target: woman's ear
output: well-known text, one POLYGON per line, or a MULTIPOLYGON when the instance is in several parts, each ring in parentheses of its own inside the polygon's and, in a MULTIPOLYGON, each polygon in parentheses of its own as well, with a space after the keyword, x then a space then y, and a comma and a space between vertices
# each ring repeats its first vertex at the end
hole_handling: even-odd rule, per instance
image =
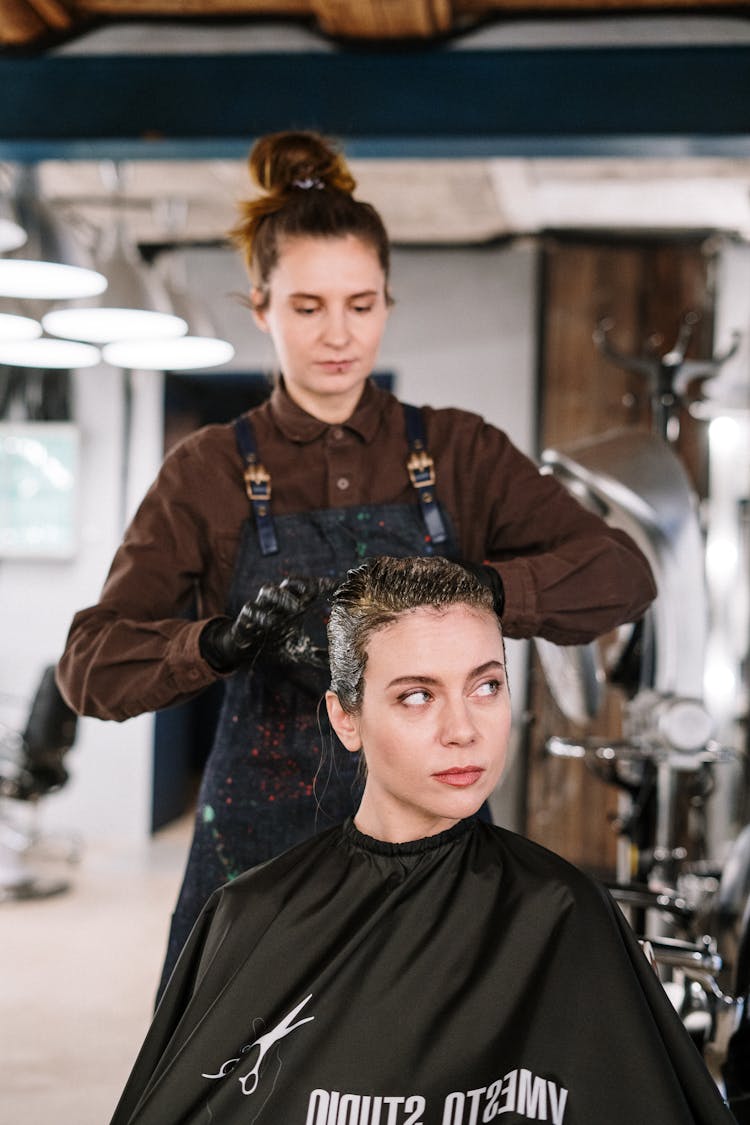
POLYGON ((254 321, 256 325, 261 331, 268 332, 269 330, 266 315, 266 310, 267 296, 260 287, 252 286, 250 293, 250 304, 254 321))
POLYGON ((327 709, 331 726, 346 749, 354 753, 361 749, 361 742, 358 717, 345 711, 340 702, 338 697, 334 692, 329 690, 325 695, 327 709))

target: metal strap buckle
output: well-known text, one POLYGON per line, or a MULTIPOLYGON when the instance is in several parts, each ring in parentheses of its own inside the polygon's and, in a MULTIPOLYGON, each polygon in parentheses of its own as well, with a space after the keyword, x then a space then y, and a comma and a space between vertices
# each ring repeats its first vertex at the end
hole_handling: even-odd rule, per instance
POLYGON ((247 465, 244 472, 244 479, 248 498, 252 501, 269 501, 271 496, 271 476, 260 462, 247 465))
POLYGON ((433 486, 436 480, 433 459, 423 450, 412 452, 407 463, 407 468, 412 484, 417 488, 433 486))

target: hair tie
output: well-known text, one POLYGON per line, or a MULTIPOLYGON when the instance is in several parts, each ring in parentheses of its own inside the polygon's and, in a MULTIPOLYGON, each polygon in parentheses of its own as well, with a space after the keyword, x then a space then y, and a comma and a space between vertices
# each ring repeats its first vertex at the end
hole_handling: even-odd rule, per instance
POLYGON ((302 190, 309 190, 313 188, 320 190, 324 189, 325 186, 323 181, 318 178, 309 177, 302 179, 297 179, 292 182, 292 187, 302 190))

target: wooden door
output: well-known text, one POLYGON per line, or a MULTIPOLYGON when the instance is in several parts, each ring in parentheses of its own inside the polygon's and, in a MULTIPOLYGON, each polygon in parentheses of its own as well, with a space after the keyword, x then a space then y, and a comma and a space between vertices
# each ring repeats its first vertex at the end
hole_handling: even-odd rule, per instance
MULTIPOLYGON (((650 428, 650 398, 641 379, 614 366, 598 353, 591 336, 600 319, 612 318, 611 341, 624 354, 645 354, 648 343, 661 355, 673 345, 681 318, 688 310, 700 313, 687 355, 693 359, 712 355, 713 274, 711 244, 701 240, 639 241, 548 237, 542 252, 539 405, 539 448, 562 445, 618 427, 650 428)), ((617 790, 592 775, 581 761, 550 758, 544 746, 551 733, 570 738, 581 734, 558 710, 544 682, 537 659, 533 655, 530 686, 531 723, 528 748, 526 798, 526 834, 579 865, 604 876, 613 875, 616 861, 616 837, 612 823, 617 811, 617 790)), ((699 495, 706 495, 706 426, 681 409, 678 449, 699 495)), ((604 712, 590 733, 615 738, 620 732, 621 700, 614 688, 609 688, 604 712)))

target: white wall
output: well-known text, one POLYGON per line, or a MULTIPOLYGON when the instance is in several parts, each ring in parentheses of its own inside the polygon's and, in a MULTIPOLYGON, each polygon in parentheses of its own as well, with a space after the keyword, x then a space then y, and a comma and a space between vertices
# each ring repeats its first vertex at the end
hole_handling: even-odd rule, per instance
MULTIPOLYGON (((55 663, 63 647, 73 611, 95 601, 122 533, 122 497, 123 373, 104 365, 74 374, 74 411, 80 434, 80 459, 78 485, 78 553, 71 561, 3 560, 0 564, 0 617, 5 643, 0 646, 0 681, 3 695, 13 701, 13 720, 7 707, 5 722, 21 721, 45 664, 55 663)), ((145 840, 150 822, 151 716, 147 716, 123 725, 80 719, 76 744, 67 761, 73 778, 61 792, 47 797, 40 805, 42 828, 75 831, 83 834, 145 840)), ((150 478, 158 465, 160 451, 151 428, 145 428, 140 456, 150 478)))
MULTIPOLYGON (((507 431, 520 447, 531 452, 534 410, 535 253, 529 248, 398 250, 394 255, 392 287, 396 300, 381 357, 381 368, 395 371, 399 395, 410 402, 460 406, 478 412, 507 431)), ((45 664, 54 662, 62 649, 72 613, 95 601, 122 532, 123 375, 106 366, 75 374, 75 416, 81 431, 80 502, 80 548, 72 562, 0 562, 0 616, 3 637, 13 640, 0 646, 0 695, 27 701, 45 664)), ((86 838, 146 840, 150 821, 152 717, 145 716, 120 724, 80 719, 78 741, 68 760, 72 779, 61 792, 42 801, 43 827, 76 829, 86 838)), ((230 368, 238 370, 273 369, 269 340, 254 328, 250 315, 237 298, 248 286, 238 257, 224 250, 194 251, 189 262, 189 277, 199 296, 209 296, 217 329, 233 341, 238 352, 230 368)), ((126 511, 130 514, 159 467, 163 419, 160 376, 139 372, 133 378, 133 420, 126 511)), ((510 658, 514 697, 520 712, 525 661, 516 645, 510 658)), ((503 821, 512 824, 513 786, 499 800, 503 821)))

